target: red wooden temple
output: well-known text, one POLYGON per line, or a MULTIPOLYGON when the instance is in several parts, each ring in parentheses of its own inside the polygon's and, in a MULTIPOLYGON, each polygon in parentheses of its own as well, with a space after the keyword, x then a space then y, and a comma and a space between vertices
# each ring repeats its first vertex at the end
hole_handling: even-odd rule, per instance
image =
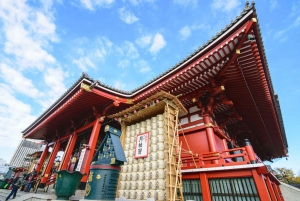
MULTIPOLYGON (((185 199, 203 200, 208 201, 231 197, 255 200, 284 200, 279 189, 279 182, 262 161, 271 161, 276 158, 287 157, 288 147, 278 97, 274 91, 269 71, 260 29, 254 4, 247 4, 241 14, 224 29, 201 47, 167 71, 140 87, 130 92, 123 91, 110 87, 83 74, 71 88, 34 122, 22 132, 24 138, 44 140, 47 144, 36 167, 39 172, 43 164, 45 168, 42 174, 41 184, 46 184, 49 178, 58 152, 65 151, 58 169, 66 169, 70 171, 78 170, 88 174, 91 161, 96 148, 102 141, 105 124, 121 129, 119 122, 114 119, 109 119, 108 116, 123 110, 159 92, 164 91, 176 96, 188 111, 185 115, 179 117, 180 123, 180 131, 184 134, 186 141, 181 138, 184 149, 192 150, 192 154, 182 154, 182 168, 183 190, 185 199), (42 164, 50 148, 52 150, 48 163, 42 164)), ((81 180, 83 188, 88 176, 81 180)))

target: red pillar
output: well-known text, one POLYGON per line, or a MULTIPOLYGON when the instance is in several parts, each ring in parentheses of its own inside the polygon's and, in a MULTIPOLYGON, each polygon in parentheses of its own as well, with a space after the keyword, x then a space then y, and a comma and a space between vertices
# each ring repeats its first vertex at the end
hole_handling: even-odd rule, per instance
MULTIPOLYGON (((222 141, 224 149, 224 150, 228 150, 227 141, 228 140, 224 139, 222 141)), ((229 153, 227 152, 223 153, 226 155, 229 155, 229 153)))
POLYGON ((101 124, 98 118, 96 118, 92 131, 89 141, 89 145, 88 143, 89 148, 86 150, 84 163, 81 168, 80 172, 87 174, 82 178, 81 182, 86 182, 90 167, 90 164, 94 154, 97 141, 99 136, 99 132, 101 127, 101 124))
POLYGON ((60 147, 61 141, 57 141, 52 151, 47 165, 40 183, 45 184, 50 173, 55 159, 60 147))
POLYGON ((269 192, 270 195, 273 201, 276 201, 277 200, 276 197, 275 193, 270 180, 268 176, 266 176, 266 182, 269 192))
POLYGON ((42 154, 36 167, 37 174, 38 173, 39 173, 42 166, 44 162, 48 152, 49 148, 48 144, 47 144, 42 154))
POLYGON ((268 191, 263 178, 261 174, 258 174, 256 169, 252 169, 252 171, 251 169, 253 177, 259 196, 260 200, 265 201, 271 201, 271 199, 269 195, 268 191))
POLYGON ((207 173, 201 172, 200 175, 200 180, 202 191, 202 195, 203 201, 211 201, 211 198, 209 185, 208 180, 206 174, 207 173))
POLYGON ((251 144, 248 139, 245 139, 245 148, 248 154, 249 159, 251 164, 257 163, 256 162, 256 160, 254 151, 251 145, 251 144))
POLYGON ((67 145, 63 158, 61 164, 60 170, 66 170, 68 167, 69 161, 70 163, 70 158, 72 154, 73 150, 77 140, 77 135, 78 137, 77 133, 74 132, 72 136, 70 138, 67 145))
MULTIPOLYGON (((210 152, 217 152, 215 137, 214 131, 212 127, 208 126, 206 126, 206 133, 208 141, 209 148, 210 152)), ((208 125, 212 123, 210 117, 210 115, 206 114, 204 114, 203 117, 204 124, 208 125)), ((215 164, 217 164, 220 162, 217 160, 213 160, 214 165, 215 164)))

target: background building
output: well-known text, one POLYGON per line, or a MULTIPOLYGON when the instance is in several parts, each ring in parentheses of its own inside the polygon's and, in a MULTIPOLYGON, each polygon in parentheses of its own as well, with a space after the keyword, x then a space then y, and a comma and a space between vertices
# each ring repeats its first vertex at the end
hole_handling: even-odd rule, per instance
POLYGON ((31 163, 32 162, 27 160, 28 156, 28 155, 32 154, 37 151, 40 151, 42 145, 36 142, 27 140, 22 140, 20 144, 16 150, 10 162, 10 165, 18 167, 29 167, 31 163))

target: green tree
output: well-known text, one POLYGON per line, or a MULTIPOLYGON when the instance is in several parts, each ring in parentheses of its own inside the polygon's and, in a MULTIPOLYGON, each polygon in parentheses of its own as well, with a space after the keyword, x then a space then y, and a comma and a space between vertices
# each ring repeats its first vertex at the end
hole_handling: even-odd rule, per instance
POLYGON ((282 182, 290 184, 293 183, 295 183, 295 175, 293 171, 291 170, 293 169, 283 168, 275 168, 275 171, 276 169, 278 179, 282 180, 282 182))

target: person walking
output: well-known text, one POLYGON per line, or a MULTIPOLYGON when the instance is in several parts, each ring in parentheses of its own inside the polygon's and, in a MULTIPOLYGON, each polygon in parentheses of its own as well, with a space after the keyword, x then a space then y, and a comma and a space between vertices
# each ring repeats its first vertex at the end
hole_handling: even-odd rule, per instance
POLYGON ((23 178, 19 178, 14 184, 13 182, 13 187, 11 192, 8 196, 5 201, 7 201, 13 194, 13 200, 16 196, 17 192, 20 187, 21 186, 25 185, 27 183, 25 179, 24 181, 24 177, 28 176, 25 174, 24 173, 23 178))

